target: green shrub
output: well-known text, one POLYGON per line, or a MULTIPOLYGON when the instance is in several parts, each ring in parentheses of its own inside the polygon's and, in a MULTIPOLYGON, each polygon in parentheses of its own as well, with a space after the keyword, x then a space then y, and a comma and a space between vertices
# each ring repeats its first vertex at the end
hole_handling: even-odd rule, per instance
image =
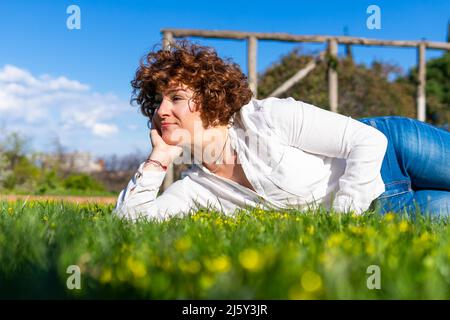
POLYGON ((36 191, 37 194, 45 194, 46 192, 60 188, 62 188, 62 182, 60 178, 55 170, 51 170, 49 171, 42 171, 41 174, 41 179, 40 179, 38 187, 36 191))
POLYGON ((105 191, 105 187, 99 182, 92 177, 86 174, 80 173, 82 174, 72 174, 67 177, 63 182, 63 187, 66 189, 72 190, 93 191, 105 191))
POLYGON ((10 190, 19 187, 26 187, 30 188, 34 187, 37 183, 40 175, 40 170, 24 156, 22 156, 17 159, 17 161, 12 170, 12 174, 8 175, 3 182, 3 187, 10 190))

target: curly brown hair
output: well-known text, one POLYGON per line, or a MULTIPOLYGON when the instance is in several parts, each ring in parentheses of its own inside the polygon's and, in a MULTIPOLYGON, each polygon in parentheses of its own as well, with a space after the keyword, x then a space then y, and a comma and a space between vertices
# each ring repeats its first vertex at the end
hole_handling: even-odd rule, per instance
POLYGON ((194 93, 192 100, 200 109, 200 114, 204 128, 211 126, 228 124, 232 115, 251 100, 252 94, 246 77, 237 64, 228 59, 221 59, 213 48, 194 44, 186 40, 179 40, 174 43, 166 50, 151 51, 141 60, 140 65, 136 72, 135 78, 130 82, 133 88, 132 102, 137 102, 143 115, 149 118, 149 124, 159 104, 157 96, 178 83, 188 86, 194 93))

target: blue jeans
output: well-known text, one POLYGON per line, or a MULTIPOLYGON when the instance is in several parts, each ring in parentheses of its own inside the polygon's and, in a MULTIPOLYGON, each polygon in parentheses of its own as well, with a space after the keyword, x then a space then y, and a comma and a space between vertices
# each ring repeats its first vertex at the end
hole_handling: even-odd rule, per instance
POLYGON ((382 164, 381 173, 386 188, 385 192, 372 202, 372 207, 382 213, 391 212, 402 212, 406 211, 414 217, 419 212, 423 215, 429 215, 433 217, 444 216, 450 216, 450 132, 413 119, 396 116, 387 116, 360 119, 358 120, 381 131, 388 138, 388 147, 382 164))

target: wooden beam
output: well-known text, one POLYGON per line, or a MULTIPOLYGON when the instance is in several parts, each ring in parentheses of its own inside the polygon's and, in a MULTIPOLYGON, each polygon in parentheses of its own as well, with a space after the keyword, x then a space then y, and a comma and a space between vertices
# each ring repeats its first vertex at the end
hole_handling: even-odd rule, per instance
POLYGON ((256 37, 252 36, 250 37, 249 37, 247 41, 248 45, 248 56, 247 54, 248 62, 248 74, 249 84, 250 88, 253 93, 254 98, 257 98, 257 41, 256 37))
MULTIPOLYGON (((329 102, 330 110, 334 112, 338 112, 338 78, 337 71, 333 67, 332 63, 328 68, 328 88, 329 102)), ((338 57, 337 58, 338 46, 336 39, 331 39, 328 43, 328 52, 331 59, 337 61, 338 57)))
POLYGON ((288 90, 302 79, 317 66, 317 63, 322 60, 323 60, 324 56, 324 52, 320 53, 319 57, 312 60, 303 68, 301 69, 295 74, 269 95, 269 97, 277 97, 279 96, 288 90))
POLYGON ((418 47, 418 75, 417 98, 417 119, 421 121, 426 121, 426 48, 424 43, 421 43, 418 47))
MULTIPOLYGON (((218 30, 177 29, 162 29, 162 32, 171 32, 174 37, 197 37, 210 38, 233 39, 240 39, 245 40, 250 37, 254 37, 260 40, 287 41, 288 42, 319 42, 321 43, 328 42, 332 39, 334 39, 341 44, 379 46, 410 47, 417 47, 423 41, 397 40, 384 40, 345 36, 297 35, 285 33, 269 33, 249 32, 218 30)), ((440 42, 424 41, 425 45, 427 49, 450 50, 450 43, 444 42, 440 42)))

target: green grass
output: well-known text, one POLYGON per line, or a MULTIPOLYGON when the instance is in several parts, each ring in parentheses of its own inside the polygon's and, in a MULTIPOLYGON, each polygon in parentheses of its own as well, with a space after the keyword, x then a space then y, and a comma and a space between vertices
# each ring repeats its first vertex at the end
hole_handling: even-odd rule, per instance
POLYGON ((61 188, 55 188, 57 189, 48 190, 43 193, 37 192, 31 192, 28 190, 15 189, 11 190, 0 190, 3 195, 29 195, 56 196, 84 196, 88 197, 99 196, 118 197, 118 192, 105 191, 85 190, 73 190, 61 188))
POLYGON ((133 223, 111 216, 112 206, 63 204, 42 202, 14 203, 0 202, 0 298, 134 298, 157 299, 414 299, 450 299, 450 233, 447 220, 431 220, 419 217, 415 220, 391 214, 384 216, 368 212, 362 216, 328 214, 323 212, 305 213, 294 211, 273 212, 258 210, 242 211, 232 218, 211 211, 203 210, 183 218, 175 218, 161 223, 146 221, 133 223), (66 288, 67 268, 71 265, 78 265, 81 270, 81 290, 70 290, 66 288), (379 265, 381 273, 381 290, 368 290, 367 285, 369 265, 379 265))

